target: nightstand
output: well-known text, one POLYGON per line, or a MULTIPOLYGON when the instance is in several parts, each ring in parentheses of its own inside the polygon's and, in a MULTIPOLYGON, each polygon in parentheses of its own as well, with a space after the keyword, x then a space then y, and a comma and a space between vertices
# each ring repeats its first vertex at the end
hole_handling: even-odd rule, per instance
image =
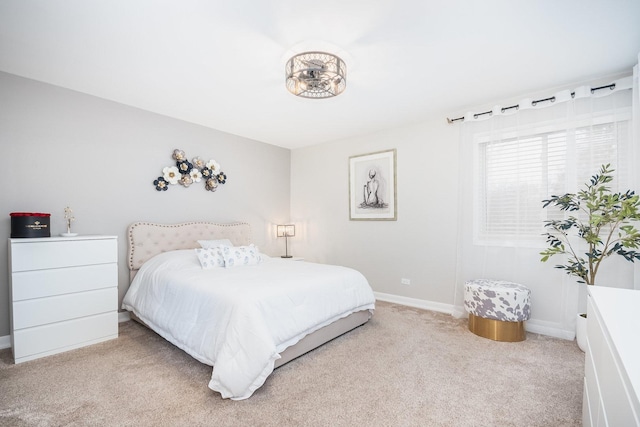
POLYGON ((304 258, 302 257, 291 257, 289 258, 281 258, 283 259, 293 261, 304 261, 304 258))
POLYGON ((9 238, 9 259, 11 315, 11 341, 15 364, 58 353, 115 338, 118 334, 117 300, 118 296, 117 236, 79 236, 75 237, 27 238, 9 238))

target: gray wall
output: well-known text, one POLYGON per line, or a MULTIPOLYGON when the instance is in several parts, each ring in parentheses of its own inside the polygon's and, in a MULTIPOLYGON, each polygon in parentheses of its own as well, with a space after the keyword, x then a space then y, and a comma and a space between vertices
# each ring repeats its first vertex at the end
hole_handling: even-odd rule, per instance
MULTIPOLYGON (((72 230, 81 234, 102 234, 117 235, 119 239, 119 291, 121 300, 128 286, 128 273, 126 263, 126 227, 132 222, 141 220, 170 223, 198 220, 222 222, 245 221, 251 224, 254 242, 267 254, 280 255, 283 244, 275 238, 274 224, 288 222, 290 210, 290 150, 269 145, 144 111, 76 92, 0 72, 0 143, 3 161, 2 174, 4 180, 0 194, 0 236, 10 237, 10 212, 51 212, 51 231, 54 236, 66 230, 62 211, 67 204, 73 208, 76 220, 72 230), (205 191, 202 184, 194 184, 188 188, 173 186, 166 192, 157 192, 151 182, 161 174, 163 166, 172 166, 171 152, 176 148, 184 150, 190 159, 196 156, 216 159, 230 178, 216 193, 205 191)), ((7 245, 3 243, 0 247, 0 337, 10 335, 7 245)))
MULTIPOLYGON (((292 253, 309 260, 352 267, 362 272, 382 299, 434 310, 450 311, 454 308, 458 267, 469 261, 457 245, 459 234, 463 232, 458 220, 460 147, 462 124, 447 125, 444 113, 438 117, 426 118, 423 123, 391 129, 366 135, 294 150, 291 156, 291 219, 297 224, 296 236, 289 241, 292 253), (349 221, 349 157, 397 148, 397 221, 349 221), (401 284, 401 278, 411 279, 410 286, 401 284)), ((523 274, 520 265, 530 265, 544 271, 545 280, 527 284, 532 288, 532 317, 527 323, 527 329, 533 332, 572 339, 578 304, 586 305, 586 290, 559 270, 540 263, 538 253, 544 243, 542 238, 540 249, 532 248, 530 258, 524 250, 490 270, 490 264, 478 256, 474 258, 478 265, 486 266, 488 276, 514 280, 505 274, 514 271, 523 274)), ((609 261, 601 274, 605 277, 615 277, 611 286, 632 287, 633 278, 629 273, 632 266, 622 259, 609 261)), ((612 77, 604 77, 599 80, 544 91, 519 97, 537 99, 554 92, 587 84, 596 87, 611 81, 612 77)), ((484 105, 471 110, 486 111, 493 107, 484 105)), ((500 105, 514 105, 518 100, 505 100, 500 105)))
MULTIPOLYGON (((461 125, 448 125, 443 116, 417 125, 408 126, 292 151, 292 220, 300 226, 301 233, 291 240, 291 248, 294 254, 310 260, 354 267, 365 275, 379 298, 414 306, 447 312, 454 311, 459 249, 457 245, 460 231, 458 215, 459 191, 459 142, 461 125), (397 148, 397 221, 349 221, 349 156, 397 148), (410 286, 401 284, 401 278, 411 279, 410 286)), ((565 308, 576 300, 575 293, 565 292, 561 286, 542 283, 532 298, 532 317, 527 323, 527 330, 559 337, 571 337, 572 331, 565 329, 565 308)), ((548 274, 562 284, 563 272, 548 266, 548 274)), ((521 261, 540 264, 538 256, 521 261)))
POLYGON ((296 237, 290 240, 293 253, 314 261, 345 265, 358 269, 367 277, 374 291, 436 303, 452 304, 455 280, 456 258, 458 147, 459 127, 448 125, 441 116, 438 120, 292 151, 292 220, 297 224, 296 237), (397 221, 349 221, 349 157, 397 148, 397 221), (411 279, 411 286, 401 285, 401 278, 411 279))

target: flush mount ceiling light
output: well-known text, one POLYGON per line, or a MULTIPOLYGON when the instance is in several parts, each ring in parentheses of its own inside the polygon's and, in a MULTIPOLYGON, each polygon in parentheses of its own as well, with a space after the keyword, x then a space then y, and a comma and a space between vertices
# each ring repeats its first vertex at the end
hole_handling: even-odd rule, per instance
POLYGON ((326 98, 338 95, 344 91, 346 87, 346 65, 342 59, 334 55, 323 52, 305 52, 294 56, 286 63, 286 85, 288 90, 295 95, 307 98, 326 98))

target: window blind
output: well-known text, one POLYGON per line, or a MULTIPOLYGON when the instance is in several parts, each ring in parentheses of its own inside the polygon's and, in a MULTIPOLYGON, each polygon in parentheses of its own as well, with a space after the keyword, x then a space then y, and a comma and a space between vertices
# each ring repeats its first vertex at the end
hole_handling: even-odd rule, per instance
POLYGON ((583 184, 605 164, 610 164, 616 169, 614 186, 627 183, 627 173, 624 162, 618 160, 627 153, 630 138, 628 120, 617 120, 586 126, 576 126, 508 138, 479 142, 477 161, 475 220, 476 240, 501 244, 529 242, 543 245, 544 221, 555 216, 563 217, 564 213, 542 208, 542 201, 553 194, 579 191, 583 184))

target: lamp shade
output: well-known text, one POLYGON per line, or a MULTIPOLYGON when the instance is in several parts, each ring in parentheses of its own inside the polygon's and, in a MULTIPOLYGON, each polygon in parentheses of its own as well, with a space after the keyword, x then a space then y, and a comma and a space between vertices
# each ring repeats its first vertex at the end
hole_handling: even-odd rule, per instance
POLYGON ((295 225, 277 225, 277 237, 290 237, 295 236, 295 225))

